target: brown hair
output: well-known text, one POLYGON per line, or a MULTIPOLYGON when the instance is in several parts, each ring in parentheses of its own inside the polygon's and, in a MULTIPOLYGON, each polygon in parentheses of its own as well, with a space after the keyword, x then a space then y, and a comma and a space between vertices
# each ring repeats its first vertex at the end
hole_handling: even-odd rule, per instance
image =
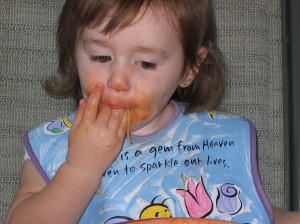
POLYGON ((57 44, 59 59, 58 71, 61 78, 51 78, 45 81, 43 86, 47 93, 53 96, 65 96, 71 93, 75 94, 75 98, 77 101, 82 97, 75 57, 75 49, 82 30, 85 26, 94 27, 100 25, 109 15, 109 20, 103 32, 108 33, 116 29, 121 29, 132 24, 138 13, 142 10, 146 10, 151 6, 154 10, 158 7, 166 12, 169 17, 172 24, 178 31, 180 35, 185 58, 185 68, 192 66, 197 72, 195 79, 189 87, 183 88, 179 87, 171 98, 185 103, 185 113, 205 109, 212 109, 217 103, 222 93, 224 80, 223 76, 224 70, 224 64, 220 53, 215 43, 215 27, 213 10, 209 0, 106 0, 66 0, 59 19, 57 33, 57 44), (202 46, 206 47, 208 51, 206 58, 200 63, 199 49, 202 46))

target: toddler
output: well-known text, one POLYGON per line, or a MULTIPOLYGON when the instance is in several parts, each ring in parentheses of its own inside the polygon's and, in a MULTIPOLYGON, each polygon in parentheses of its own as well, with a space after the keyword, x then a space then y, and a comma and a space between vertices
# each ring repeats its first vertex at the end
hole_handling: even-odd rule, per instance
MULTIPOLYGON (((249 120, 223 113, 213 111, 221 95, 223 86, 223 61, 215 44, 213 12, 209 0, 66 0, 58 24, 57 41, 59 53, 59 71, 62 76, 60 80, 48 80, 43 86, 50 95, 61 96, 73 93, 78 103, 77 111, 43 124, 25 134, 24 141, 27 157, 23 164, 20 187, 16 194, 8 213, 6 223, 98 223, 108 224, 140 219, 183 217, 216 219, 244 223, 274 223, 273 210, 262 189, 256 166, 255 128, 249 120)), ((276 221, 296 220, 299 215, 274 208, 276 221)))

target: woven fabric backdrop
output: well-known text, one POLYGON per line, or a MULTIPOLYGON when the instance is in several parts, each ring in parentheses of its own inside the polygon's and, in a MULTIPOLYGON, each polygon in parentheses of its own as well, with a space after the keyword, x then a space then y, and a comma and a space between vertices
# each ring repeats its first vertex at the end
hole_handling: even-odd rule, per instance
MULTIPOLYGON (((258 129, 258 147, 259 168, 264 188, 271 202, 276 206, 285 207, 284 192, 283 121, 282 95, 281 30, 280 0, 213 0, 216 12, 220 47, 224 54, 228 66, 227 87, 220 109, 251 119, 258 129)), ((0 223, 2 223, 8 207, 18 186, 20 168, 22 163, 23 151, 22 134, 40 123, 62 115, 74 108, 73 102, 69 99, 56 100, 46 95, 40 87, 40 83, 45 77, 56 73, 55 31, 57 18, 63 4, 63 0, 0 0, 0 125, 0 219, 0 223)))

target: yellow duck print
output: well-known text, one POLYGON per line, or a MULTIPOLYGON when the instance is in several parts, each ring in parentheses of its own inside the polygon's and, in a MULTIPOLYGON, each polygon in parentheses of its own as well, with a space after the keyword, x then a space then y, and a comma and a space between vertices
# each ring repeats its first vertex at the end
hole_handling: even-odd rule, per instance
POLYGON ((156 196, 152 201, 150 205, 144 208, 140 215, 139 219, 144 219, 161 218, 168 218, 172 217, 169 208, 165 205, 164 204, 165 201, 169 199, 165 199, 161 204, 159 203, 154 203, 155 199, 159 196, 156 196))

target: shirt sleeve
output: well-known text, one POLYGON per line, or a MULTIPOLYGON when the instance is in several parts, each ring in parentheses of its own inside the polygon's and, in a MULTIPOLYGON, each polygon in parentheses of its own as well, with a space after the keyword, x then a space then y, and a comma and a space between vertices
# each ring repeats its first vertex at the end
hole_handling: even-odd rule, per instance
POLYGON ((24 149, 24 153, 23 164, 26 160, 30 160, 30 158, 25 148, 24 149))

